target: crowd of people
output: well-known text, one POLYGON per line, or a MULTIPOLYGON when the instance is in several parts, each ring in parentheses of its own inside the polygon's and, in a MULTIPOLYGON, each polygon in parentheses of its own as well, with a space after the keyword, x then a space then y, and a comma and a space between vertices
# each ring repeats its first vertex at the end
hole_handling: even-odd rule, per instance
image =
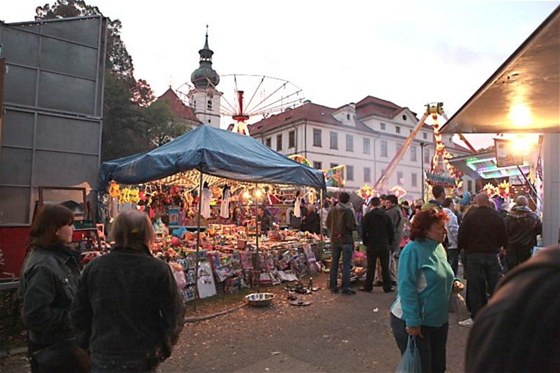
MULTIPOLYGON (((503 343, 512 332, 507 329, 507 322, 516 315, 499 313, 509 307, 521 307, 522 300, 512 301, 508 296, 532 297, 523 278, 540 279, 557 269, 557 261, 551 267, 541 260, 531 265, 522 265, 529 260, 543 226, 538 216, 531 210, 526 196, 519 196, 507 213, 500 212, 491 198, 484 192, 458 200, 446 196, 444 187, 434 186, 432 190, 433 198, 428 201, 416 200, 413 204, 399 203, 395 194, 370 198, 361 209, 354 209, 348 193, 342 192, 321 206, 306 205, 303 199, 296 201, 287 216, 289 226, 295 229, 329 235, 332 260, 329 277, 329 288, 332 293, 355 294, 351 284, 351 272, 357 239, 365 246, 367 260, 366 277, 360 290, 370 293, 377 283, 388 293, 398 290, 390 311, 390 325, 399 350, 404 353, 410 338, 415 338, 424 372, 443 372, 446 368, 446 347, 450 296, 466 289, 466 303, 471 317, 459 322, 460 326, 474 328, 467 353, 467 365, 477 369, 499 363, 479 352, 475 345, 483 342, 485 331, 503 343), (457 277, 462 274, 467 286, 457 277), (502 279, 509 270, 508 280, 502 279)), ((80 273, 80 253, 71 249, 74 214, 62 205, 49 205, 42 208, 32 225, 29 243, 29 253, 24 264, 18 294, 22 301, 22 319, 28 330, 28 346, 33 372, 70 370, 80 372, 155 371, 160 362, 168 358, 182 328, 185 309, 169 264, 151 256, 149 248, 154 239, 154 228, 146 214, 138 211, 121 212, 115 220, 110 233, 115 245, 111 252, 93 261, 80 273)), ((272 217, 265 207, 259 207, 258 214, 264 232, 272 227, 272 217)), ((542 332, 558 345, 558 321, 542 332)), ((549 306, 539 306, 551 312, 558 309, 556 302, 549 306)), ((512 351, 510 359, 499 364, 513 364, 517 356, 512 351)), ((551 287, 547 286, 539 294, 550 293, 551 287)), ((519 344, 514 351, 520 351, 527 344, 519 344)), ((522 317, 526 327, 532 323, 522 317)), ((534 353, 547 354, 547 350, 534 353)))

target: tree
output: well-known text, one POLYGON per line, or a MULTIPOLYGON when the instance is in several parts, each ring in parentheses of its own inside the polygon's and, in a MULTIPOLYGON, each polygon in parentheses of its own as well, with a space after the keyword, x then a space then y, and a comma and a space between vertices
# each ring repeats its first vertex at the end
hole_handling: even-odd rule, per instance
POLYGON ((150 105, 155 99, 152 89, 148 82, 140 78, 136 83, 131 89, 132 98, 132 102, 141 107, 146 107, 150 105))
POLYGON ((160 100, 153 103, 146 109, 144 118, 146 121, 147 135, 149 140, 152 145, 158 147, 168 142, 190 130, 191 127, 178 118, 170 109, 168 101, 160 100))

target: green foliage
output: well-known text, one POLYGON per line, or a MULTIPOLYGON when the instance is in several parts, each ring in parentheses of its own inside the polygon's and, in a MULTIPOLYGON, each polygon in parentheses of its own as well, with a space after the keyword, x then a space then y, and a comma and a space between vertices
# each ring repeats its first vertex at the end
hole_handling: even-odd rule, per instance
POLYGON ((152 145, 158 147, 168 142, 190 130, 192 128, 182 121, 170 110, 168 102, 164 100, 160 100, 155 102, 148 107, 145 112, 144 118, 146 121, 147 135, 149 140, 152 145))
MULTIPOLYGON (((187 131, 189 127, 175 117, 166 103, 154 102, 155 98, 152 90, 148 82, 142 79, 136 80, 134 76, 134 68, 132 58, 128 52, 120 35, 122 24, 119 20, 112 20, 108 17, 107 22, 108 33, 104 97, 102 144, 101 159, 104 161, 123 157, 145 151, 169 141, 187 131)), ((56 0, 52 5, 46 4, 36 8, 36 19, 52 19, 83 16, 103 15, 98 7, 88 5, 84 0, 56 0)))

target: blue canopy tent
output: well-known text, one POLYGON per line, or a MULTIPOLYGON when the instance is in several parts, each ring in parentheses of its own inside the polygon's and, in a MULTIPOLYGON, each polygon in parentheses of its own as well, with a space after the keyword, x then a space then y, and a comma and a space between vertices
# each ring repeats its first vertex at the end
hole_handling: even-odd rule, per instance
MULTIPOLYGON (((203 125, 157 148, 147 152, 102 163, 99 174, 100 186, 99 191, 106 192, 111 180, 122 184, 138 184, 162 179, 180 173, 199 171, 199 195, 201 195, 204 174, 237 181, 253 183, 300 185, 320 189, 322 195, 327 188, 323 172, 296 162, 270 149, 251 137, 203 125)), ((201 209, 199 205, 197 231, 197 259, 200 245, 200 233, 201 209)), ((259 251, 258 213, 256 215, 257 222, 256 243, 257 256, 259 251)), ((195 277, 198 281, 198 259, 196 263, 195 277)))
POLYGON ((100 190, 105 191, 112 180, 122 184, 138 184, 161 179, 182 172, 197 170, 204 174, 251 183, 283 184, 309 186, 325 191, 326 186, 324 176, 321 170, 314 169, 294 161, 281 154, 277 153, 251 137, 203 125, 181 136, 170 142, 148 152, 105 162, 101 166, 99 174, 100 190))

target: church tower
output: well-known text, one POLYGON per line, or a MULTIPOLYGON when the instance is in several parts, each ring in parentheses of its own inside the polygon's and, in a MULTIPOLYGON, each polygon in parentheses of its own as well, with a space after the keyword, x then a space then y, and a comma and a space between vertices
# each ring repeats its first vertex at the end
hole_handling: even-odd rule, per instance
POLYGON ((191 81, 195 87, 188 92, 189 106, 193 109, 196 116, 203 124, 218 128, 220 128, 220 108, 222 92, 219 92, 216 88, 220 81, 219 75, 212 67, 212 56, 214 52, 209 48, 208 41, 208 25, 207 27, 204 47, 198 52, 200 56, 199 64, 199 68, 194 71, 191 75, 191 81))

